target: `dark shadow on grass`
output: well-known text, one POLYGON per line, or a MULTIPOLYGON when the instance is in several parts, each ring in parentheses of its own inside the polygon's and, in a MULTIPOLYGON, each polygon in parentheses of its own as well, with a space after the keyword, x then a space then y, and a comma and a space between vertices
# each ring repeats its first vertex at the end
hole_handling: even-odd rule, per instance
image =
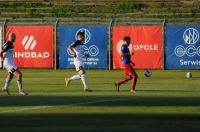
POLYGON ((139 89, 135 91, 146 92, 200 92, 200 90, 194 90, 196 91, 192 90, 181 90, 183 89, 178 90, 178 89, 171 90, 165 89, 167 90, 161 89, 160 90, 158 89, 149 90, 151 89, 146 90, 144 89, 145 90, 139 89))
POLYGON ((193 78, 200 79, 200 77, 192 77, 191 80, 193 78))
POLYGON ((97 114, 93 113, 87 114, 81 112, 77 114, 22 114, 18 115, 14 114, 6 115, 0 115, 0 131, 2 132, 6 131, 6 132, 10 131, 15 132, 19 131, 20 132, 24 132, 28 131, 31 132, 35 131, 40 132, 49 131, 53 132, 58 131, 67 131, 65 130, 72 131, 80 131, 80 132, 84 131, 103 132, 101 131, 117 132, 128 131, 141 132, 145 131, 152 132, 158 131, 163 132, 177 132, 200 131, 200 116, 194 115, 182 115, 160 114, 103 114, 97 114))
POLYGON ((23 97, 13 96, 7 97, 9 96, 2 96, 4 97, 0 97, 0 106, 37 106, 50 105, 54 106, 59 105, 67 105, 79 103, 84 103, 79 105, 99 106, 200 106, 200 97, 170 97, 164 96, 166 97, 160 96, 110 96, 31 96, 23 97), (87 103, 87 102, 91 102, 92 103, 87 103))

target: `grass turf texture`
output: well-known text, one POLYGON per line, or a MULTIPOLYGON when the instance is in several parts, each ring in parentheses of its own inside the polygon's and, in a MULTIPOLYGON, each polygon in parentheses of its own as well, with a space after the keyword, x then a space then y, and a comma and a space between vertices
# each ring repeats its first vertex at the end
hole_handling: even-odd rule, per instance
MULTIPOLYGON (((126 131, 153 131, 163 131, 161 132, 178 131, 184 132, 193 131, 200 131, 200 71, 192 71, 193 75, 193 78, 187 79, 185 76, 186 71, 161 71, 157 70, 153 71, 153 76, 149 78, 145 78, 143 75, 143 71, 138 71, 139 77, 136 96, 132 96, 130 92, 130 82, 121 87, 122 91, 120 92, 116 92, 113 85, 115 80, 120 79, 123 75, 123 71, 88 70, 89 87, 95 91, 91 93, 87 93, 83 92, 82 85, 80 81, 71 82, 69 88, 65 88, 64 77, 72 75, 76 72, 72 70, 29 70, 22 70, 24 74, 24 89, 29 92, 30 95, 26 97, 19 97, 17 94, 17 88, 16 79, 13 80, 10 88, 12 96, 8 97, 5 93, 1 93, 0 100, 0 132, 8 131, 31 132, 35 131, 40 132, 49 131, 47 132, 62 131, 93 131, 97 132, 108 131, 113 131, 117 132, 126 131)), ((0 86, 3 87, 6 71, 0 70, 0 86)))

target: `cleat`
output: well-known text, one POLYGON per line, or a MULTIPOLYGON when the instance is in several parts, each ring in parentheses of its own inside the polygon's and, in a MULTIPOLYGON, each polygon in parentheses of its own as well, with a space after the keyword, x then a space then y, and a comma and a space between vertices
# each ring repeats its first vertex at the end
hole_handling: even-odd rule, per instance
POLYGON ((120 86, 119 85, 115 83, 116 92, 117 90, 119 93, 120 89, 120 86))
POLYGON ((67 88, 70 83, 70 79, 69 78, 65 78, 65 79, 66 86, 67 88))
POLYGON ((92 92, 92 90, 88 88, 84 89, 85 92, 92 92))
POLYGON ((136 91, 135 90, 131 90, 132 95, 135 95, 136 93, 136 91))
POLYGON ((20 91, 19 94, 21 96, 27 96, 29 94, 23 91, 20 91))
POLYGON ((2 91, 6 92, 9 97, 11 95, 8 89, 2 88, 2 91))

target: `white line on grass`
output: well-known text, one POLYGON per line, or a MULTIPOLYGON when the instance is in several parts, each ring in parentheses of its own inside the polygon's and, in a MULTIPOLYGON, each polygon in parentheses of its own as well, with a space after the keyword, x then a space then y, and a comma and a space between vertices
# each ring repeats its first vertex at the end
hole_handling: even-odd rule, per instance
POLYGON ((25 108, 13 110, 1 111, 0 114, 7 113, 11 113, 23 111, 30 110, 44 109, 46 108, 53 107, 51 106, 35 106, 31 107, 25 108))
POLYGON ((132 100, 136 98, 129 98, 127 99, 116 99, 102 100, 91 101, 85 102, 81 102, 70 104, 67 105, 79 105, 92 104, 100 103, 109 102, 123 101, 132 100))
POLYGON ((60 105, 46 106, 35 106, 21 109, 11 110, 4 111, 0 111, 0 114, 7 113, 13 113, 22 111, 31 110, 46 109, 46 108, 59 107, 67 106, 76 105, 81 105, 92 104, 101 103, 110 102, 125 101, 132 100, 136 98, 128 98, 126 99, 114 99, 102 100, 90 101, 84 102, 80 102, 64 105, 60 105))

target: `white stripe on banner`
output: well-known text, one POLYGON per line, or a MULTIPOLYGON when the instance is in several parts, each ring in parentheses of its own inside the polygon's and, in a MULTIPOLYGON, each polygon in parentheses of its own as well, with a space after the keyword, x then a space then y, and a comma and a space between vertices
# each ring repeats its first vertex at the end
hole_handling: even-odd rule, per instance
POLYGON ((31 45, 34 38, 33 36, 30 36, 27 43, 26 42, 25 49, 27 50, 30 46, 31 45))
POLYGON ((25 36, 22 42, 22 44, 24 47, 28 39, 28 36, 25 36))

